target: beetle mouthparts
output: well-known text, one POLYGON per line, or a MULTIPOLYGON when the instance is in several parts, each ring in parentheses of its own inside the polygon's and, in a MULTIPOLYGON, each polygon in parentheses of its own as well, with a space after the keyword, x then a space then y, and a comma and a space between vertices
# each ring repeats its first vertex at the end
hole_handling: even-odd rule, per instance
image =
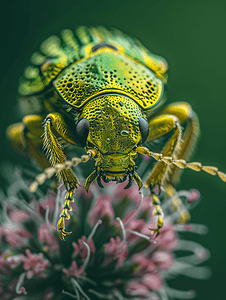
POLYGON ((142 185, 142 181, 136 172, 134 166, 129 170, 125 170, 124 172, 110 171, 99 171, 99 172, 96 170, 97 181, 98 185, 102 188, 104 187, 101 181, 102 178, 105 183, 108 183, 112 181, 116 181, 116 183, 120 183, 125 182, 128 176, 128 182, 124 189, 129 189, 132 185, 133 181, 135 181, 140 189, 141 189, 142 185))
POLYGON ((109 177, 104 174, 103 174, 101 178, 102 178, 105 183, 107 183, 111 181, 116 181, 117 183, 121 183, 125 181, 127 179, 127 175, 126 175, 119 177, 115 176, 114 178, 113 176, 109 177))

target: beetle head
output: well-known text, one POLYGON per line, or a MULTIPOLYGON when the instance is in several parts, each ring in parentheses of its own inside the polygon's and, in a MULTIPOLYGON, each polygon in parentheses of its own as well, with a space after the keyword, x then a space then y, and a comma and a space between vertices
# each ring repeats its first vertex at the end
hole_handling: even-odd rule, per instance
POLYGON ((95 176, 91 177, 94 181, 96 178, 100 186, 102 186, 100 179, 102 178, 105 182, 113 181, 122 182, 129 178, 130 183, 134 175, 134 166, 135 164, 133 160, 137 157, 136 147, 146 139, 148 135, 148 123, 144 118, 140 107, 131 99, 124 96, 113 94, 115 95, 105 95, 101 97, 95 98, 87 103, 82 112, 77 127, 77 135, 80 136, 83 141, 87 150, 93 150, 96 154, 92 156, 96 162, 95 176))

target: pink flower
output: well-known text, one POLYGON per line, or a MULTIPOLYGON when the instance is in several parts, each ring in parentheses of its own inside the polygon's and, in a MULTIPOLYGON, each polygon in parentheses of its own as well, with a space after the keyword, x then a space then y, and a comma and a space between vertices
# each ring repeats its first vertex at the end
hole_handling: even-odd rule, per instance
MULTIPOLYGON (((44 218, 46 213, 47 207, 49 210, 49 214, 51 215, 54 211, 56 207, 56 197, 57 197, 56 193, 52 190, 49 189, 45 198, 41 199, 41 200, 39 203, 35 202, 30 203, 30 205, 44 218)), ((59 209, 60 211, 61 207, 59 204, 59 209)))
POLYGON ((142 274, 140 273, 144 270, 150 272, 151 272, 155 271, 156 267, 154 261, 149 258, 147 254, 143 253, 138 253, 140 254, 135 254, 132 258, 132 262, 137 264, 138 262, 139 266, 136 272, 137 273, 142 274))
POLYGON ((28 231, 23 229, 19 229, 11 230, 9 228, 9 232, 6 232, 6 239, 8 243, 11 247, 17 247, 22 245, 27 241, 24 239, 28 238, 31 238, 32 235, 28 231))
POLYGON ((95 253, 95 247, 92 239, 91 238, 88 242, 86 236, 84 236, 80 239, 78 239, 78 243, 77 245, 74 241, 72 244, 74 251, 72 256, 73 258, 77 256, 80 253, 82 257, 82 258, 84 261, 87 255, 88 251, 86 247, 82 242, 83 240, 89 247, 91 252, 94 253, 95 253))
POLYGON ((155 251, 151 257, 151 258, 153 261, 158 267, 160 269, 168 270, 169 269, 172 267, 174 261, 174 257, 173 257, 172 253, 170 253, 165 251, 157 250, 159 251, 155 251))
POLYGON ((114 211, 111 202, 111 198, 102 194, 100 194, 96 202, 95 203, 94 207, 91 212, 89 216, 89 219, 92 226, 94 226, 97 222, 100 219, 107 215, 111 218, 114 218, 114 211))
POLYGON ((47 260, 43 260, 43 255, 44 254, 40 253, 37 255, 32 254, 29 249, 26 249, 25 251, 27 256, 26 256, 22 254, 21 257, 24 264, 23 265, 24 270, 27 271, 27 278, 29 279, 33 277, 33 276, 38 277, 46 277, 46 274, 44 273, 43 272, 49 264, 49 261, 47 260))
POLYGON ((155 291, 160 290, 163 284, 161 279, 159 273, 154 273, 156 274, 145 274, 142 278, 142 283, 152 290, 155 291))
MULTIPOLYGON (((130 221, 126 227, 127 230, 130 230, 140 232, 144 229, 143 228, 147 226, 145 223, 146 222, 142 219, 137 219, 135 218, 130 221)), ((129 232, 127 234, 127 239, 130 243, 134 242, 138 239, 140 239, 139 237, 129 232)), ((124 218, 123 221, 124 224, 126 224, 126 218, 124 218)))
POLYGON ((25 221, 29 219, 30 219, 30 215, 28 213, 23 210, 17 209, 19 210, 13 211, 11 211, 9 215, 11 220, 16 223, 20 223, 25 221))
POLYGON ((47 191, 47 195, 40 203, 40 205, 45 211, 48 207, 50 211, 50 212, 54 211, 56 203, 56 195, 54 191, 50 189, 47 191))
POLYGON ((73 258, 77 256, 80 252, 80 246, 74 242, 72 242, 72 245, 74 249, 74 251, 72 255, 73 258))
POLYGON ((127 293, 133 295, 133 294, 141 296, 147 296, 149 292, 149 288, 145 285, 138 282, 134 280, 133 280, 126 285, 126 289, 127 293))
POLYGON ((171 250, 171 251, 176 249, 178 246, 178 239, 175 228, 174 227, 172 224, 165 222, 165 223, 161 231, 161 238, 159 235, 155 240, 157 244, 159 248, 160 247, 163 249, 171 250))
POLYGON ((77 263, 74 261, 73 260, 71 267, 69 269, 63 268, 62 270, 67 276, 67 278, 72 277, 70 276, 76 277, 82 274, 84 275, 84 268, 83 264, 78 270, 77 263))
POLYGON ((110 238, 110 242, 105 245, 105 259, 104 263, 105 265, 116 259, 118 259, 117 266, 118 267, 122 265, 125 259, 128 255, 128 251, 127 242, 121 242, 121 240, 119 236, 116 236, 116 238, 110 238))
POLYGON ((49 251, 50 253, 57 252, 58 254, 59 250, 59 246, 57 238, 54 236, 53 232, 55 228, 54 225, 50 224, 42 224, 38 229, 38 237, 39 241, 44 243, 47 247, 47 251, 49 251))
POLYGON ((20 291, 25 295, 27 294, 26 289, 24 287, 20 287, 20 291))
POLYGON ((12 247, 18 247, 22 246, 27 242, 26 239, 31 237, 31 235, 27 230, 14 227, 10 224, 11 225, 0 226, 0 237, 4 237, 7 243, 12 247))
POLYGON ((188 192, 190 192, 190 195, 188 199, 186 200, 190 203, 192 203, 196 201, 200 198, 200 194, 198 190, 194 189, 192 189, 188 192))
MULTIPOLYGON (((76 190, 75 197, 76 209, 70 213, 72 219, 68 222, 69 228, 73 228, 73 233, 63 243, 55 234, 57 219, 62 208, 62 201, 67 193, 64 186, 58 188, 57 194, 49 190, 47 196, 24 206, 25 211, 17 210, 20 205, 10 205, 6 212, 8 216, 0 226, 0 238, 3 242, 2 255, 0 252, 0 299, 5 300, 24 298, 27 292, 30 299, 37 298, 47 300, 58 298, 61 300, 68 296, 87 299, 92 299, 92 294, 98 299, 122 298, 141 299, 153 300, 159 298, 161 293, 168 294, 165 282, 169 278, 177 274, 177 256, 172 253, 178 247, 178 238, 177 231, 188 231, 200 233, 207 232, 200 224, 188 225, 175 225, 176 215, 170 210, 171 204, 169 199, 163 199, 164 225, 158 237, 150 229, 156 229, 158 216, 153 215, 154 206, 151 206, 151 197, 147 191, 143 190, 139 192, 135 183, 129 190, 124 190, 126 183, 121 184, 109 183, 105 188, 106 192, 102 193, 97 185, 92 185, 88 194, 81 187, 76 190), (84 223, 76 232, 75 226, 81 215, 84 223), (33 236, 25 228, 28 217, 31 225, 33 236), (39 284, 37 292, 34 287, 41 276, 43 284, 39 284), (2 275, 8 279, 1 285, 2 275), (40 253, 42 248, 45 252, 40 253)), ((197 244, 188 241, 183 245, 179 244, 182 250, 188 250, 192 252, 188 259, 191 264, 189 268, 190 273, 197 271, 197 265, 208 258, 208 252, 202 247, 197 248, 197 244)), ((199 194, 195 191, 182 191, 177 194, 189 209, 199 194), (184 202, 184 197, 188 200, 184 202)), ((182 269, 178 267, 178 275, 182 269)), ((206 271, 201 266, 201 272, 206 271)), ((179 256, 179 262, 183 260, 179 256)))
MULTIPOLYGON (((136 202, 134 203, 140 202, 140 197, 138 193, 138 189, 137 185, 132 185, 129 189, 125 189, 123 188, 127 185, 125 184, 118 184, 111 195, 111 198, 113 202, 118 201, 122 199, 124 197, 128 197, 130 201, 136 202)), ((111 184, 115 186, 114 183, 111 183, 111 184)))
POLYGON ((160 235, 156 238, 155 239, 155 234, 149 229, 152 229, 156 227, 156 223, 152 222, 142 228, 141 233, 151 237, 151 239, 155 242, 157 246, 163 248, 161 249, 174 250, 178 247, 178 239, 174 225, 171 224, 166 220, 162 229, 161 230, 161 237, 160 235))

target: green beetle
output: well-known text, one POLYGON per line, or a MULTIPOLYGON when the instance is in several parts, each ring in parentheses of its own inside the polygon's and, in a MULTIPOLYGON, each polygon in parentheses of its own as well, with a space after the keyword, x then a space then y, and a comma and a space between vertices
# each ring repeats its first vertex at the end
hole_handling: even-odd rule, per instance
MULTIPOLYGON (((72 195, 79 182, 70 167, 82 161, 86 161, 91 158, 95 160, 95 169, 87 178, 84 186, 87 191, 92 181, 97 180, 99 186, 103 187, 102 180, 106 183, 110 181, 123 182, 128 178, 128 182, 125 188, 129 188, 134 180, 141 189, 142 181, 135 171, 135 160, 138 153, 145 155, 153 156, 157 161, 146 180, 145 187, 149 187, 152 195, 152 201, 156 208, 154 214, 158 214, 157 235, 163 224, 160 202, 155 191, 163 188, 169 197, 173 195, 175 191, 173 187, 177 181, 182 168, 188 167, 197 171, 202 170, 212 174, 218 174, 222 180, 226 180, 225 174, 212 167, 205 167, 198 163, 186 163, 195 144, 199 130, 198 119, 188 103, 175 103, 160 109, 165 98, 164 87, 167 81, 167 64, 164 59, 151 53, 137 41, 116 30, 109 31, 102 27, 94 28, 78 27, 75 32, 68 30, 62 31, 61 36, 52 36, 41 45, 40 52, 36 52, 31 59, 32 64, 28 66, 21 80, 19 88, 21 106, 25 116, 22 123, 12 125, 7 132, 8 136, 15 148, 33 157, 39 166, 45 170, 43 174, 39 175, 31 188, 32 192, 47 178, 57 172, 68 191, 58 225, 61 239, 70 234, 64 230, 64 218, 69 219, 70 203, 73 199, 72 195), (71 162, 67 160, 64 149, 65 144, 84 147, 87 153, 82 159, 74 158, 71 162), (164 136, 166 141, 163 146, 160 154, 152 152, 143 145, 156 140, 164 136)), ((185 222, 188 217, 186 213, 181 215, 181 222, 185 222)))

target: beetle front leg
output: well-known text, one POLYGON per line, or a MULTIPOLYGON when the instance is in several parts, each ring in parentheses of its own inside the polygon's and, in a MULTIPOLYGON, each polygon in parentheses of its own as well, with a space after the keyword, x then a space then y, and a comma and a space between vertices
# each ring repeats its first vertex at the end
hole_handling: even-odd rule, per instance
MULTIPOLYGON (((63 117, 60 113, 51 113, 46 117, 44 125, 44 148, 46 151, 47 156, 52 166, 54 166, 57 164, 64 164, 66 160, 66 157, 63 151, 63 145, 59 140, 54 133, 56 132, 62 139, 72 144, 76 144, 72 134, 69 129, 69 127, 63 117)), ((75 189, 79 184, 78 180, 72 171, 73 170, 67 169, 69 170, 63 170, 58 173, 62 179, 67 190, 65 200, 58 224, 58 229, 60 232, 60 237, 63 241, 65 236, 70 234, 70 232, 66 232, 64 222, 65 219, 69 220, 70 216, 69 211, 73 210, 72 209, 70 203, 74 201, 73 198, 73 194, 75 189)))
MULTIPOLYGON (((53 166, 60 163, 61 164, 65 163, 66 157, 63 151, 63 145, 59 138, 55 134, 56 132, 59 137, 68 143, 76 145, 75 141, 69 129, 69 127, 60 113, 52 113, 46 116, 44 123, 44 133, 43 137, 44 149, 49 160, 51 165, 53 166)), ((77 188, 78 182, 77 178, 71 170, 63 170, 58 174, 62 179, 67 190, 69 191, 73 189, 77 188)))

